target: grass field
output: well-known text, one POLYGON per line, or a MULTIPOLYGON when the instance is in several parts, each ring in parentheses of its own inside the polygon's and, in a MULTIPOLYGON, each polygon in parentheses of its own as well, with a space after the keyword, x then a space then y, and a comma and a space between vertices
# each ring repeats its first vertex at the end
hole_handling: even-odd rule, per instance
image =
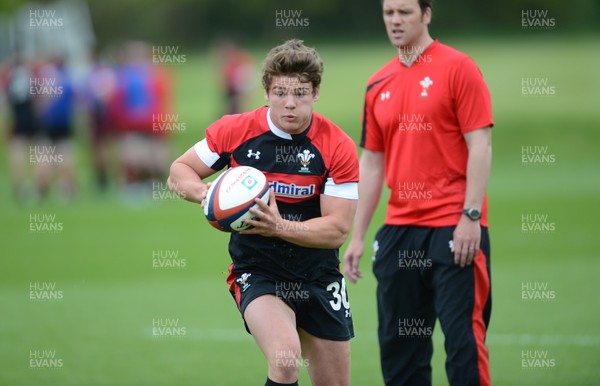
MULTIPOLYGON (((198 206, 174 199, 154 199, 151 191, 143 204, 133 207, 125 205, 115 191, 102 198, 92 191, 85 135, 79 135, 79 152, 81 195, 68 205, 54 198, 32 206, 17 206, 11 199, 4 143, 0 159, 1 265, 0 274, 0 385, 258 385, 265 381, 266 371, 263 356, 245 331, 224 280, 229 258, 226 251, 227 236, 208 227, 198 206), (30 215, 53 215, 63 229, 56 232, 31 232, 30 215), (31 300, 31 286, 52 286, 63 299, 31 300), (153 268, 155 254, 175 256, 186 264, 177 268, 153 268), (153 323, 178 323, 180 336, 153 336, 153 323), (50 368, 35 368, 30 365, 54 353, 50 368)), ((600 38, 572 40, 549 39, 477 41, 454 39, 444 41, 470 54, 479 64, 492 92, 495 119, 493 171, 489 187, 494 305, 488 339, 493 382, 498 385, 600 385, 600 314, 595 283, 600 267, 597 216, 600 188, 598 146, 600 142, 600 111, 598 103, 600 56, 600 38), (555 95, 522 96, 521 78, 546 78, 555 95), (522 164, 522 146, 543 146, 555 159, 551 164, 522 164), (522 232, 522 215, 539 214, 537 225, 552 225, 550 233, 522 232), (536 368, 524 368, 522 355, 533 352, 548 359, 536 368), (551 300, 523 300, 523 285, 542 297, 551 293, 551 300)), ((356 45, 318 46, 326 64, 321 97, 316 109, 340 125, 358 142, 365 79, 395 53, 382 40, 381 45, 356 45)), ((211 63, 202 55, 189 55, 188 63, 172 67, 177 85, 176 110, 189 129, 173 136, 173 153, 178 154, 202 137, 204 128, 217 117, 219 109, 211 63)), ((361 265, 366 278, 348 288, 357 335, 352 344, 352 368, 353 386, 381 385, 376 334, 375 285, 368 252, 361 265)), ((438 327, 435 332, 434 385, 445 385, 443 340, 438 327)), ((384 214, 380 206, 369 236, 370 241, 384 214)), ((310 384, 305 370, 301 372, 300 384, 310 384)), ((259 61, 266 52, 265 48, 254 52, 259 61)), ((264 103, 257 91, 253 106, 264 103)))

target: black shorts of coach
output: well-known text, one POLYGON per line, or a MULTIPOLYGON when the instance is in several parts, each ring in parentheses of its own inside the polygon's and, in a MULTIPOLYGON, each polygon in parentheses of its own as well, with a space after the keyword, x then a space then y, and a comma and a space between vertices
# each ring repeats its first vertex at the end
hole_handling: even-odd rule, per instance
POLYGON ((396 226, 384 225, 377 233, 374 245, 373 271, 377 279, 378 329, 382 372, 386 386, 410 386, 431 385, 431 359, 433 352, 432 335, 436 319, 439 318, 445 341, 447 377, 450 385, 489 385, 489 367, 488 354, 484 342, 491 311, 490 247, 488 229, 482 226, 480 251, 472 264, 463 268, 454 264, 454 256, 449 243, 453 238, 454 227, 433 228, 414 226, 396 226))
MULTIPOLYGON (((341 273, 336 270, 321 274, 317 279, 310 281, 293 281, 276 279, 264 274, 253 272, 231 273, 227 281, 230 285, 230 291, 243 317, 246 308, 251 301, 263 295, 272 295, 278 297, 290 307, 295 314, 297 327, 319 338, 337 341, 346 341, 354 337, 353 322, 344 279, 341 273)), ((251 333, 247 325, 244 320, 246 330, 251 333)))

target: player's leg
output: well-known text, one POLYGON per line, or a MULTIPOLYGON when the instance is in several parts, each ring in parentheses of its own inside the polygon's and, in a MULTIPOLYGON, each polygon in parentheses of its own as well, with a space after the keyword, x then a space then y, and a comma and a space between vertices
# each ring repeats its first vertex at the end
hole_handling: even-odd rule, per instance
POLYGON ((17 200, 22 200, 35 197, 35 192, 29 190, 29 186, 36 178, 35 170, 39 163, 37 159, 36 148, 32 145, 38 145, 34 141, 40 133, 36 118, 34 113, 32 99, 22 102, 10 101, 13 113, 13 130, 10 143, 10 168, 13 187, 13 191, 17 200), (29 176, 29 167, 33 167, 32 177, 29 176))
POLYGON ((302 356, 313 386, 350 386, 350 341, 336 341, 319 338, 309 333, 302 329, 298 329, 302 348, 302 356))
MULTIPOLYGON (((41 162, 36 162, 35 167, 35 175, 37 188, 39 196, 43 198, 49 193, 51 184, 54 177, 53 174, 53 168, 49 159, 42 158, 41 162)), ((56 153, 56 148, 52 148, 52 142, 47 138, 43 138, 35 141, 35 146, 39 149, 43 149, 44 154, 47 154, 50 148, 52 153, 56 153)))
POLYGON ((150 137, 151 141, 149 145, 152 150, 152 156, 148 159, 148 163, 150 166, 152 176, 155 180, 164 181, 168 175, 168 171, 169 159, 171 159, 169 152, 168 143, 165 137, 154 135, 150 137))
POLYGON ((120 164, 119 166, 122 179, 126 188, 132 186, 139 181, 140 169, 140 158, 144 156, 145 152, 143 143, 139 136, 134 133, 127 132, 121 133, 120 144, 120 164))
MULTIPOLYGON (((296 296, 292 304, 296 313, 296 321, 302 349, 302 359, 301 365, 307 368, 310 376, 312 385, 321 386, 350 386, 350 340, 354 335, 352 317, 344 278, 337 268, 329 270, 322 270, 320 276, 307 283, 302 283, 301 296, 296 296)), ((287 295, 289 301, 291 296, 287 295)))
POLYGON ((431 385, 431 359, 433 352, 431 336, 435 322, 435 314, 433 306, 433 296, 428 284, 431 271, 428 267, 421 269, 408 260, 424 250, 423 241, 427 236, 427 228, 388 226, 383 226, 377 233, 373 271, 377 279, 378 333, 381 365, 384 381, 387 386, 407 385, 408 386, 431 385))
POLYGON ((296 384, 299 372, 299 361, 287 360, 291 357, 299 357, 301 350, 300 340, 296 328, 296 319, 293 310, 279 298, 273 295, 263 295, 251 301, 247 306, 244 313, 244 319, 255 340, 263 352, 268 362, 268 378, 272 381, 283 384, 296 384))
POLYGON ((471 265, 461 268, 453 263, 453 254, 449 251, 448 242, 452 237, 453 227, 438 228, 432 240, 432 249, 436 254, 434 266, 435 304, 441 327, 445 335, 446 363, 446 371, 450 385, 490 385, 490 379, 488 357, 488 352, 484 342, 491 309, 490 273, 489 262, 490 253, 488 232, 486 228, 482 228, 482 238, 480 251, 471 265))
POLYGON ((67 137, 56 142, 57 153, 62 156, 62 162, 59 162, 58 166, 58 170, 65 200, 74 198, 76 191, 76 176, 73 146, 73 140, 67 137))
POLYGON ((35 160, 35 155, 32 155, 30 150, 27 145, 26 137, 14 135, 10 142, 9 157, 9 161, 14 197, 18 200, 22 200, 26 194, 25 189, 27 178, 27 162, 33 163, 31 159, 35 160))

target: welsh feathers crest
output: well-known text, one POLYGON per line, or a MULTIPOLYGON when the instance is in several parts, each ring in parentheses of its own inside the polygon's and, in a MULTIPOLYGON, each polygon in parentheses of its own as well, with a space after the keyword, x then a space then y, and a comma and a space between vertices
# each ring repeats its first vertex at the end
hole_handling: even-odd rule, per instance
POLYGON ((305 149, 302 153, 298 153, 297 156, 299 159, 302 166, 299 171, 301 172, 305 172, 305 173, 310 171, 308 167, 310 163, 310 160, 316 156, 307 149, 305 149))

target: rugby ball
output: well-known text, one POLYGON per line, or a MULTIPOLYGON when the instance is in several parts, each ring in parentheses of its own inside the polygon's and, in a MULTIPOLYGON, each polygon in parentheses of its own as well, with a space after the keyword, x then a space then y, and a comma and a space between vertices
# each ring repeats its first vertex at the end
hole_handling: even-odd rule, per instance
POLYGON ((259 170, 255 168, 247 166, 240 166, 231 168, 222 173, 212 184, 208 190, 206 200, 204 204, 204 213, 210 225, 224 232, 238 232, 252 227, 243 220, 254 218, 254 215, 248 210, 253 207, 258 208, 258 205, 254 202, 255 198, 260 198, 264 203, 269 203, 269 186, 266 176, 259 170))

